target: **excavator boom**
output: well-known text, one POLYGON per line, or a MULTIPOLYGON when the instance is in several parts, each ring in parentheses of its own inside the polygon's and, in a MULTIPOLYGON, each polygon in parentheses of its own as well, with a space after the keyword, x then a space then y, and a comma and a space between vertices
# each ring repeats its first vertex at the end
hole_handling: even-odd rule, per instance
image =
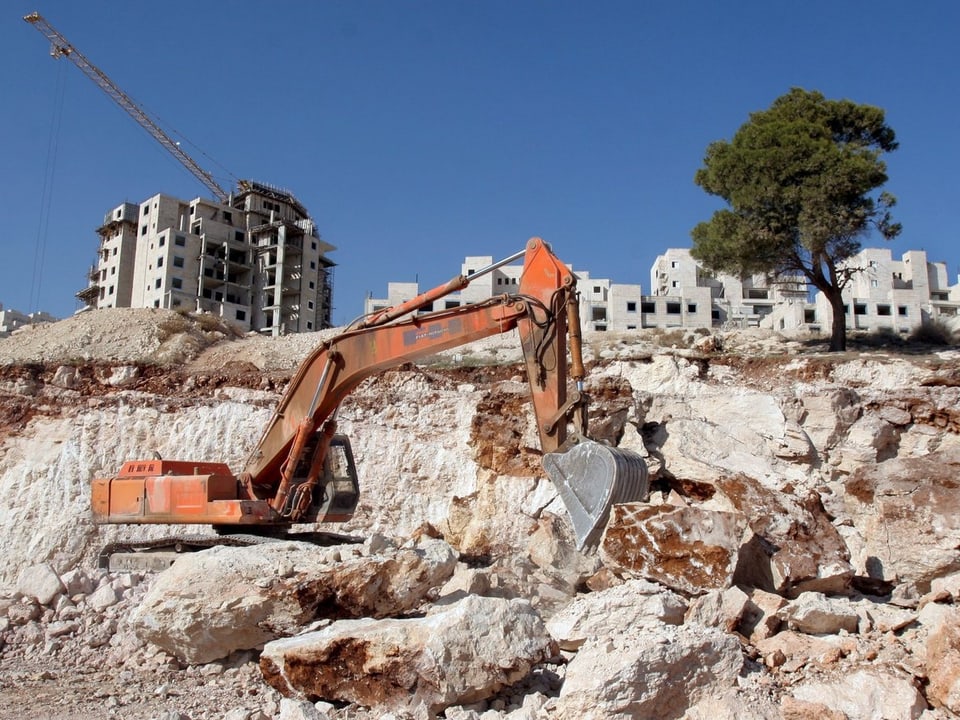
POLYGON ((95 520, 102 523, 192 523, 251 528, 350 519, 359 499, 359 486, 349 440, 336 432, 336 414, 341 403, 367 376, 480 339, 516 329, 519 333, 545 467, 570 512, 579 545, 592 543, 612 504, 640 498, 646 491, 646 468, 640 456, 588 440, 586 402, 575 276, 538 237, 527 243, 518 293, 436 312, 418 313, 437 299, 463 288, 473 279, 519 257, 520 253, 468 277, 460 276, 405 303, 367 317, 316 348, 300 365, 240 474, 234 478, 225 465, 176 461, 134 461, 126 463, 118 477, 94 480, 91 500, 95 520))

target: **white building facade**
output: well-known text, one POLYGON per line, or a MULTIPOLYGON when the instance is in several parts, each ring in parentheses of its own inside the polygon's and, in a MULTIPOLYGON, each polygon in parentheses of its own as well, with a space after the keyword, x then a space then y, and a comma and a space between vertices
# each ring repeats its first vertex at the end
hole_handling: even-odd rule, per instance
POLYGON ((228 204, 200 198, 187 201, 160 193, 136 205, 127 202, 110 211, 98 231, 100 241, 97 265, 91 269, 88 287, 76 294, 88 309, 115 307, 148 307, 210 312, 242 328, 274 335, 313 331, 332 326, 332 262, 326 255, 335 248, 322 240, 306 210, 290 193, 250 181, 242 181, 228 204))
MULTIPOLYGON (((589 272, 577 271, 582 327, 586 330, 624 332, 648 328, 762 327, 785 332, 828 332, 831 325, 830 305, 819 292, 811 301, 805 279, 800 276, 772 281, 761 274, 746 278, 708 272, 693 259, 689 249, 672 248, 657 257, 650 270, 651 294, 643 295, 640 284, 618 284, 606 279, 591 278, 589 272)), ((892 261, 890 250, 870 248, 851 258, 849 265, 862 269, 844 291, 848 330, 873 330, 888 328, 903 334, 931 319, 960 315, 960 284, 949 286, 945 263, 929 263, 923 250, 906 252, 900 261, 892 261)), ((505 266, 476 280, 462 292, 440 299, 421 312, 449 308, 517 291, 522 266, 505 266)), ((414 298, 422 291, 417 283, 390 282, 386 298, 366 298, 365 313, 374 312, 414 298)), ((491 256, 467 256, 461 271, 467 276, 494 262, 491 256)))
POLYGON ((13 309, 5 309, 2 303, 0 303, 0 338, 7 337, 17 330, 23 327, 37 324, 57 321, 57 318, 45 312, 24 313, 13 309))

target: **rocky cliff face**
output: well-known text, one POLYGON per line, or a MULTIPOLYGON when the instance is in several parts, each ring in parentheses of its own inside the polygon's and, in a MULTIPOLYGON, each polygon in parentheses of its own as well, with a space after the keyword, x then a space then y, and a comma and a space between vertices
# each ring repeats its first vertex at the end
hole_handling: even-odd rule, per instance
MULTIPOLYGON (((951 717, 960 710, 960 613, 952 605, 960 593, 960 522, 955 511, 960 460, 960 353, 872 349, 836 357, 760 335, 589 337, 593 434, 646 456, 653 481, 649 501, 617 507, 596 551, 577 553, 563 508, 540 467, 536 436, 513 337, 465 348, 418 367, 406 366, 365 382, 342 406, 339 429, 351 436, 364 494, 356 517, 338 530, 369 539, 362 547, 215 550, 185 557, 163 574, 139 578, 94 571, 98 548, 119 536, 197 532, 197 528, 95 528, 88 519, 89 481, 138 456, 221 461, 239 469, 291 373, 318 337, 231 339, 227 329, 157 310, 80 317, 0 341, 0 535, 5 541, 0 570, 0 667, 52 675, 37 686, 112 667, 140 691, 108 690, 106 696, 124 717, 224 717, 377 717, 522 718, 627 717, 951 717), (206 671, 248 697, 229 700, 195 682, 206 671)), ((73 710, 96 718, 78 697, 73 710)))

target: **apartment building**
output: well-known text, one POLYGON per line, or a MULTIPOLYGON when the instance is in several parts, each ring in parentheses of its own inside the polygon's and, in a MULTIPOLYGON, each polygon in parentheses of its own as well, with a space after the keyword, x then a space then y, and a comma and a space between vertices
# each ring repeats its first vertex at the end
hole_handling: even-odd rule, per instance
MULTIPOLYGON (((843 292, 847 329, 865 331, 888 330, 903 334, 909 332, 926 321, 948 319, 960 315, 960 282, 950 286, 945 262, 930 262, 924 250, 914 250, 904 253, 899 260, 894 260, 891 251, 885 248, 866 248, 845 263, 845 267, 859 269, 843 292)), ((805 325, 820 326, 828 330, 832 322, 832 309, 822 293, 817 293, 813 303, 806 306, 805 325)), ((776 329, 792 329, 788 321, 777 324, 776 329)))
MULTIPOLYGON (((433 302, 419 312, 424 313, 453 308, 482 301, 498 295, 517 294, 523 269, 522 265, 505 265, 479 275, 462 291, 450 294, 433 302)), ((605 329, 610 317, 607 308, 611 304, 609 280, 591 281, 587 272, 577 272, 578 282, 582 296, 588 290, 593 302, 587 303, 581 302, 580 309, 582 327, 605 329)), ((386 297, 376 298, 369 296, 365 299, 364 314, 370 314, 402 303, 412 299, 430 288, 421 288, 418 282, 388 282, 386 297)), ((494 264, 493 256, 467 256, 461 266, 461 273, 465 278, 474 275, 494 264)), ((639 286, 622 286, 635 288, 639 295, 639 286)))
POLYGON ((151 307, 210 312, 242 328, 274 335, 313 331, 331 326, 333 262, 326 255, 336 248, 323 241, 307 211, 291 193, 251 181, 241 181, 227 204, 201 198, 187 201, 159 193, 138 204, 125 203, 108 212, 97 231, 100 240, 97 265, 90 271, 88 286, 76 294, 88 309, 115 307, 151 307))
MULTIPOLYGON (((623 332, 647 328, 760 327, 786 332, 827 332, 831 325, 831 308, 821 292, 810 299, 807 282, 800 276, 772 281, 760 274, 745 278, 708 272, 693 259, 689 249, 672 248, 657 257, 650 271, 651 295, 643 295, 640 284, 618 284, 606 279, 591 278, 589 272, 577 270, 581 324, 586 330, 623 332)), ((924 251, 908 251, 896 262, 888 249, 868 248, 849 260, 848 266, 860 269, 844 292, 848 329, 868 331, 886 328, 905 334, 926 320, 960 316, 960 283, 950 286, 945 263, 929 263, 924 251)), ((505 266, 479 278, 465 290, 437 301, 421 312, 444 309, 516 291, 522 269, 521 265, 505 266)), ((386 298, 366 298, 366 314, 415 298, 421 291, 417 283, 390 282, 386 298)), ((468 276, 493 263, 491 256, 466 257, 461 273, 468 276)))
MULTIPOLYGON (((487 299, 497 295, 517 293, 523 266, 517 265, 505 265, 490 272, 481 274, 462 290, 435 301, 423 309, 421 313, 453 308, 487 299)), ((418 282, 388 282, 386 297, 379 298, 367 297, 364 304, 364 314, 368 314, 397 305, 412 299, 429 288, 421 289, 418 282)), ((472 276, 494 264, 493 256, 467 256, 461 266, 460 274, 466 277, 472 276)))
POLYGON ((3 304, 0 302, 0 338, 7 337, 14 332, 19 329, 26 326, 49 322, 57 322, 57 318, 45 312, 24 313, 13 309, 4 309, 3 304))

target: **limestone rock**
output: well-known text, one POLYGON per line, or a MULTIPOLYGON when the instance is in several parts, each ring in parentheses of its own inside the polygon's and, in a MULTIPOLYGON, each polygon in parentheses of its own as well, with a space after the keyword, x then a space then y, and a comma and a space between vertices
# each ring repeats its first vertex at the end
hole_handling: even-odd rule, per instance
POLYGON ((758 589, 754 589, 749 593, 748 600, 738 631, 755 644, 761 640, 771 637, 778 631, 782 622, 779 615, 780 609, 788 602, 781 596, 758 589))
POLYGON ((756 643, 757 649, 765 659, 780 655, 781 661, 772 664, 782 666, 787 672, 794 672, 811 663, 825 668, 834 665, 842 658, 854 652, 859 644, 854 636, 840 636, 834 635, 814 636, 786 630, 756 643))
POLYGON ((691 625, 654 628, 625 628, 617 635, 587 641, 568 665, 565 680, 556 707, 557 720, 578 720, 582 718, 630 717, 645 718, 680 718, 688 708, 705 698, 720 695, 732 688, 743 665, 740 645, 734 637, 712 628, 691 625))
POLYGON ((297 695, 384 709, 409 709, 423 707, 433 714, 451 705, 473 703, 526 676, 533 665, 553 656, 557 650, 536 611, 526 601, 471 596, 448 606, 440 606, 423 618, 379 620, 363 619, 338 621, 319 631, 271 642, 264 647, 260 662, 265 680, 285 696, 297 695))
POLYGON ((630 580, 623 584, 601 591, 579 596, 547 621, 547 629, 563 650, 576 650, 589 638, 606 637, 618 633, 625 627, 657 627, 663 624, 679 625, 683 623, 686 603, 680 596, 659 585, 642 580, 630 580))
POLYGON ((728 587, 731 583, 743 530, 743 518, 735 514, 706 510, 694 507, 678 507, 666 504, 656 505, 629 503, 614 506, 600 545, 600 556, 605 565, 629 576, 650 579, 680 592, 695 594, 728 587))
POLYGON ((817 449, 821 454, 830 449, 845 435, 846 431, 859 417, 861 412, 860 399, 856 392, 849 388, 836 388, 820 394, 807 394, 802 399, 804 414, 801 425, 817 449))
POLYGON ((797 497, 784 492, 773 492, 758 481, 745 475, 723 477, 716 481, 716 486, 745 517, 753 536, 741 549, 736 575, 738 584, 784 594, 795 594, 808 590, 827 592, 840 592, 846 589, 853 575, 846 544, 827 516, 817 496, 811 493, 797 497))
POLYGON ((905 583, 921 594, 928 592, 933 579, 960 570, 960 559, 955 551, 960 544, 960 479, 960 451, 934 453, 922 458, 897 458, 857 468, 845 484, 848 511, 863 540, 861 563, 865 574, 872 579, 894 584, 905 583))
POLYGON ((718 628, 726 632, 733 632, 740 622, 747 611, 750 604, 750 600, 746 593, 738 587, 734 586, 723 590, 714 590, 694 600, 691 604, 684 618, 685 623, 697 623, 701 625, 718 628))
POLYGON ((457 557, 444 541, 429 540, 420 547, 385 548, 382 555, 342 558, 352 548, 326 550, 340 558, 340 562, 326 563, 322 550, 309 544, 287 542, 240 548, 220 547, 184 556, 156 580, 131 618, 138 635, 188 663, 201 663, 224 657, 236 650, 258 648, 272 639, 294 634, 313 619, 370 616, 380 617, 412 611, 420 605, 428 593, 443 584, 453 572, 457 557))
POLYGON ((66 590, 60 578, 53 568, 47 562, 25 568, 21 573, 17 582, 17 591, 24 595, 35 598, 40 605, 49 605, 56 596, 66 590))
POLYGON ((954 713, 960 712, 960 611, 952 610, 930 631, 926 641, 925 656, 929 684, 927 690, 927 697, 935 707, 944 708, 954 713))
POLYGON ((808 634, 818 635, 827 634, 835 634, 842 630, 851 633, 858 631, 859 615, 848 599, 840 598, 828 598, 821 593, 808 592, 802 594, 796 599, 787 604, 780 612, 781 617, 791 629, 808 634))
POLYGON ((865 669, 843 676, 831 681, 807 682, 793 687, 791 691, 793 697, 801 701, 822 704, 832 711, 841 713, 850 720, 913 720, 920 717, 926 708, 926 702, 909 677, 886 670, 865 669))

